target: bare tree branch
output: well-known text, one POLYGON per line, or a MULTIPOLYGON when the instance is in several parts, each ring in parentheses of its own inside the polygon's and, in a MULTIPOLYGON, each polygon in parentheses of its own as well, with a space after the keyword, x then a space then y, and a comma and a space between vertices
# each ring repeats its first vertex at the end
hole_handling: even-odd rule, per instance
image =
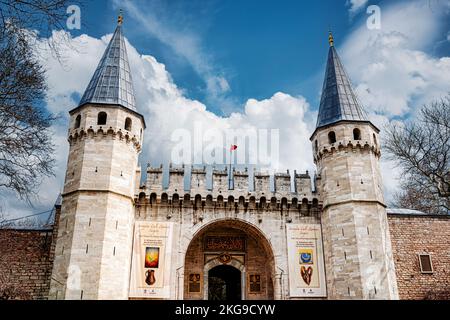
POLYGON ((388 154, 388 158, 394 161, 403 170, 404 178, 401 183, 402 191, 395 195, 394 205, 403 207, 416 209, 431 213, 441 213, 446 214, 450 213, 450 93, 447 97, 422 107, 416 121, 407 123, 403 126, 399 126, 392 123, 386 126, 386 139, 383 145, 388 154))

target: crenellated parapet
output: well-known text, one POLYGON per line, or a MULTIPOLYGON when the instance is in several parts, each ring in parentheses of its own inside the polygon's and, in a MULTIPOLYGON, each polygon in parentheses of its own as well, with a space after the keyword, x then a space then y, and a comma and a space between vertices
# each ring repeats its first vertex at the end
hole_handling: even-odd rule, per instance
POLYGON ((70 122, 68 132, 68 140, 71 146, 84 139, 95 139, 108 138, 126 142, 133 146, 138 153, 140 152, 142 147, 143 131, 145 128, 145 122, 142 115, 132 110, 119 106, 115 106, 100 104, 84 104, 70 111, 70 122))
POLYGON ((112 127, 106 128, 102 126, 91 126, 87 129, 82 128, 69 130, 68 141, 70 145, 72 145, 84 139, 106 138, 110 138, 119 140, 130 144, 134 146, 137 152, 141 152, 141 142, 139 138, 134 135, 131 135, 129 132, 118 129, 112 127))
POLYGON ((232 169, 231 183, 228 169, 213 169, 211 176, 208 180, 206 167, 196 168, 190 168, 189 186, 185 189, 185 172, 187 168, 183 166, 176 167, 171 165, 168 170, 170 180, 163 186, 163 167, 148 167, 146 184, 136 191, 135 199, 137 206, 164 206, 180 208, 220 208, 230 210, 244 211, 285 210, 289 209, 296 210, 311 210, 314 206, 317 210, 321 204, 320 199, 320 192, 312 187, 315 183, 307 172, 298 175, 295 170, 292 177, 289 171, 273 175, 273 187, 271 183, 271 177, 268 172, 254 171, 251 177, 247 169, 241 171, 232 169))
POLYGON ((378 145, 371 144, 369 141, 350 140, 348 141, 337 141, 336 143, 326 144, 324 145, 314 153, 314 160, 318 161, 325 156, 338 152, 342 151, 347 152, 373 152, 378 158, 381 157, 381 151, 378 145))
POLYGON ((381 156, 381 151, 378 136, 378 129, 368 122, 363 122, 351 123, 343 121, 342 122, 329 128, 324 128, 314 133, 311 139, 313 143, 313 153, 315 163, 318 163, 323 157, 341 152, 371 152, 379 159, 381 156))

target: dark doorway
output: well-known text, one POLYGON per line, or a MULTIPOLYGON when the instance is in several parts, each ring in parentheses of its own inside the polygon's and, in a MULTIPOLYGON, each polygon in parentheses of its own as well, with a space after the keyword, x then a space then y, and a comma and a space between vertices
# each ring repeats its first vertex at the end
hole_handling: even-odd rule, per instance
POLYGON ((225 265, 221 265, 211 269, 208 274, 208 300, 219 300, 236 301, 241 300, 241 272, 237 269, 233 267, 225 265))

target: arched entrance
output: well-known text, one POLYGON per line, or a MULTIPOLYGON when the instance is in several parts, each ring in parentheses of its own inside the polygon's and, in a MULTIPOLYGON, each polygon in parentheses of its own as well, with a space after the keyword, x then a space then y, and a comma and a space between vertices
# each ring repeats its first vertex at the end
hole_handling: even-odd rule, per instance
POLYGON ((240 270, 228 265, 219 265, 209 270, 208 275, 208 300, 227 301, 236 301, 241 300, 241 274, 240 270))
POLYGON ((270 243, 257 227, 245 221, 233 219, 227 219, 209 223, 202 227, 193 237, 186 251, 184 267, 184 299, 239 300, 270 300, 274 298, 274 258, 270 243))

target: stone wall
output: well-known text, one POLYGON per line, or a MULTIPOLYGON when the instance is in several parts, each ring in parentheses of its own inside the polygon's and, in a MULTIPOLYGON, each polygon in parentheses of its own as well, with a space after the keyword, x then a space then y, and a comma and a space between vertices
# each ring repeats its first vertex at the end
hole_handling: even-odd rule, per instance
POLYGON ((35 230, 20 230, 2 229, 0 232, 0 299, 46 299, 49 289, 51 270, 53 261, 52 246, 52 230, 46 230, 41 231, 35 230))
POLYGON ((390 231, 400 299, 450 299, 450 216, 436 216, 392 215, 391 213, 388 217, 390 231), (431 254, 432 263, 434 271, 432 274, 425 274, 421 273, 418 257, 422 253, 427 253, 431 254))
POLYGON ((61 206, 57 205, 55 207, 54 227, 43 230, 28 230, 0 229, 0 300, 5 299, 31 299, 36 300, 47 299, 48 297, 56 243, 56 237, 61 210, 61 206))

